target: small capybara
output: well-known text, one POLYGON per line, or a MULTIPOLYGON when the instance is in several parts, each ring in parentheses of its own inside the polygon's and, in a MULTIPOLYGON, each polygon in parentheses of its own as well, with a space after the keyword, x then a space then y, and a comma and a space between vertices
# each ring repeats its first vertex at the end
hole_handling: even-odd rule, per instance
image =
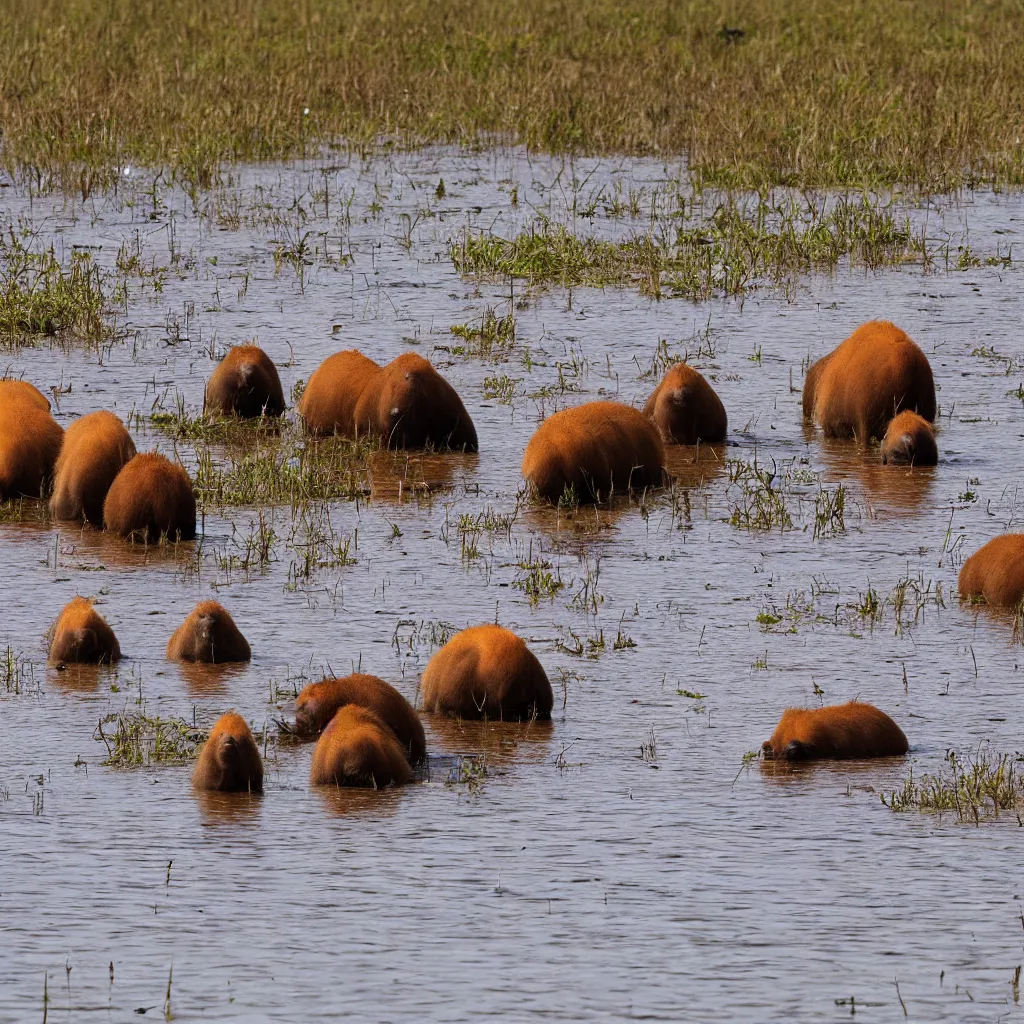
POLYGON ((421 679, 424 711, 468 719, 495 719, 509 721, 550 718, 553 702, 552 687, 541 664, 521 639, 510 631, 495 625, 482 625, 465 629, 454 637, 430 659, 421 679))
POLYGON ((311 434, 353 437, 356 433, 354 415, 356 406, 363 391, 382 369, 378 364, 355 349, 339 352, 325 359, 309 379, 297 407, 307 429, 311 434))
POLYGON ((67 428, 54 471, 54 491, 50 503, 51 514, 57 519, 74 520, 84 519, 94 526, 102 527, 104 501, 114 480, 124 465, 136 455, 136 448, 122 421, 114 413, 98 411, 79 418, 67 428))
POLYGON ((46 412, 50 411, 51 407, 49 401, 40 391, 27 381, 4 378, 0 380, 0 407, 10 404, 21 403, 31 404, 46 412))
POLYGON ((771 738, 762 745, 764 757, 780 760, 853 759, 900 756, 907 754, 908 744, 904 731, 887 715, 869 703, 853 701, 844 704, 812 709, 789 708, 783 714, 771 738))
POLYGON ((631 488, 662 485, 665 454, 658 430, 650 419, 633 407, 613 401, 595 401, 561 411, 547 417, 533 435, 525 450, 521 470, 523 476, 539 496, 553 502, 558 500, 569 487, 573 488, 577 500, 590 503, 608 497, 612 492, 625 493, 631 488))
POLYGON ((900 465, 933 466, 937 464, 938 454, 933 426, 917 413, 906 410, 896 416, 890 421, 881 445, 881 456, 883 464, 900 465))
POLYGON ((412 779, 412 772, 400 742, 381 718, 366 708, 350 703, 341 708, 329 722, 317 742, 313 755, 310 778, 313 785, 328 785, 382 788, 391 785, 403 785, 412 779))
POLYGON ((965 561, 959 574, 958 589, 962 598, 983 598, 990 606, 1015 607, 1024 601, 1024 534, 1016 533, 994 537, 965 561))
POLYGON ((827 436, 854 437, 864 445, 873 437, 882 438, 891 419, 902 410, 914 411, 930 422, 936 415, 936 398, 932 371, 926 355, 901 329, 887 321, 872 321, 859 327, 831 353, 814 363, 807 372, 803 392, 803 416, 820 425, 827 436))
POLYGON ((643 413, 655 422, 666 444, 693 445, 699 443, 717 443, 725 440, 728 424, 726 411, 720 398, 705 378, 696 370, 684 363, 679 363, 669 369, 644 406, 643 413))
POLYGON ((19 496, 42 498, 49 484, 61 447, 64 432, 47 410, 29 398, 20 396, 9 402, 0 400, 0 502, 19 496))
POLYGON ((121 654, 119 644, 112 629, 95 609, 90 600, 76 596, 62 611, 53 628, 49 657, 51 664, 71 663, 94 664, 111 664, 120 660, 121 654))
POLYGON ((328 679, 307 685, 296 698, 296 729, 302 735, 318 735, 341 707, 352 704, 367 708, 379 716, 395 734, 411 764, 420 763, 426 755, 424 731, 419 718, 411 704, 390 684, 373 675, 355 673, 345 677, 328 679))
POLYGON ((285 412, 285 402, 278 372, 274 363, 261 348, 251 345, 240 345, 230 349, 214 371, 207 384, 204 401, 204 414, 226 416, 234 415, 245 418, 255 418, 260 416, 279 417, 285 412))
POLYGON ((193 610, 169 640, 166 650, 167 659, 173 661, 211 663, 245 662, 251 660, 251 648, 229 613, 220 603, 211 600, 198 603, 193 610))
POLYGON ((138 537, 148 542, 156 542, 164 535, 171 540, 192 540, 196 533, 196 502, 191 482, 184 468, 157 453, 140 453, 125 464, 111 486, 104 503, 103 519, 106 529, 125 537, 138 537))
POLYGON ((263 766, 261 757, 253 736, 245 720, 238 714, 230 712, 223 715, 215 724, 199 755, 192 779, 194 788, 202 790, 263 793, 263 766))

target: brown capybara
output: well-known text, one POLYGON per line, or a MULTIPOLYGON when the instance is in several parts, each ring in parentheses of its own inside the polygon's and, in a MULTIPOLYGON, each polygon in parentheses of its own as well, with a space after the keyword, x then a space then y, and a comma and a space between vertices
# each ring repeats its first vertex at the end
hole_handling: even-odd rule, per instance
POLYGON ((0 380, 0 407, 10 404, 21 403, 31 404, 49 413, 51 408, 49 400, 40 391, 27 381, 5 378, 0 380))
POLYGON ((521 639, 509 630, 491 624, 467 628, 455 636, 430 659, 421 679, 424 711, 468 719, 497 719, 509 721, 550 718, 553 702, 551 685, 541 664, 521 639))
POLYGON ((354 414, 361 394, 382 369, 378 364, 355 349, 339 352, 325 359, 309 379, 297 407, 307 429, 311 434, 326 435, 356 436, 354 414))
POLYGON ((725 440, 728 424, 726 411, 720 398, 705 378, 696 370, 684 363, 679 363, 669 369, 646 402, 643 413, 655 422, 666 444, 693 445, 699 443, 717 443, 725 440))
POLYGON ((355 673, 345 677, 328 679, 307 685, 296 698, 296 729, 302 735, 318 735, 341 707, 353 704, 370 709, 383 720, 396 736, 411 764, 420 763, 426 756, 424 730, 418 716, 410 703, 393 687, 382 679, 369 674, 355 673))
POLYGON ((906 410, 896 416, 890 421, 881 445, 881 456, 883 464, 900 465, 933 466, 937 464, 938 454, 933 426, 917 413, 906 410))
POLYGON ((92 664, 111 664, 120 660, 121 652, 114 632, 93 606, 91 601, 81 597, 75 597, 62 611, 53 628, 49 657, 51 664, 71 663, 92 664))
POLYGON ((63 439, 63 430, 46 410, 30 399, 19 397, 10 402, 0 401, 0 501, 22 496, 37 498, 43 496, 50 482, 63 439))
POLYGON ((98 411, 79 418, 67 428, 54 471, 54 491, 50 503, 51 514, 57 519, 74 520, 84 519, 94 526, 102 527, 104 502, 111 485, 123 466, 136 455, 136 448, 122 421, 114 413, 98 411))
POLYGON ((252 734, 245 720, 238 714, 229 711, 215 723, 199 755, 192 779, 195 789, 228 792, 246 792, 261 793, 263 789, 263 766, 260 754, 252 734))
POLYGON ((578 501, 591 502, 606 498, 613 492, 626 493, 631 488, 662 485, 665 453, 657 427, 642 413, 633 407, 613 401, 597 401, 564 410, 549 416, 534 433, 525 450, 521 470, 523 476, 539 496, 554 503, 571 487, 578 501))
POLYGON ((864 445, 873 437, 882 438, 891 419, 903 410, 915 411, 929 422, 935 420, 936 398, 931 367, 925 354, 901 329, 887 321, 872 321, 859 327, 831 353, 814 363, 807 372, 803 392, 803 416, 820 425, 827 436, 854 437, 864 445))
POLYGON ((310 778, 313 785, 328 785, 382 788, 391 785, 402 785, 412 780, 412 772, 400 742, 381 718, 366 708, 350 703, 341 708, 329 722, 317 742, 313 755, 310 778))
POLYGON ((251 648, 229 613, 220 603, 211 600, 198 603, 193 610, 169 640, 166 650, 167 660, 216 664, 234 662, 245 662, 251 660, 251 648))
POLYGON ((762 745, 764 757, 780 760, 855 759, 901 756, 908 752, 908 743, 903 731, 888 715, 868 703, 853 701, 844 704, 811 709, 788 708, 783 714, 771 738, 762 745))
POLYGON ((157 542, 164 535, 170 540, 192 540, 196 533, 196 502, 191 482, 184 468, 157 453, 140 453, 124 465, 111 486, 104 503, 103 519, 106 529, 125 537, 138 537, 148 542, 157 542))
POLYGON ((999 536, 989 541, 965 561, 959 574, 958 589, 962 598, 981 598, 991 606, 1016 607, 1024 600, 1024 534, 1016 533, 999 536))
POLYGON ((245 418, 255 418, 260 416, 279 417, 285 412, 285 402, 278 372, 274 363, 261 348, 251 345, 240 345, 230 349, 214 371, 207 384, 204 401, 204 414, 226 416, 234 415, 245 418))

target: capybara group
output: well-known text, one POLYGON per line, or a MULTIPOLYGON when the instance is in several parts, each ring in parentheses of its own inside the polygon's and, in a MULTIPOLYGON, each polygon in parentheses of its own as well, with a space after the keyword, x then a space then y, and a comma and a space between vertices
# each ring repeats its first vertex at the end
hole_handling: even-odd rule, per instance
POLYGON ((63 431, 50 414, 48 402, 30 385, 15 381, 5 381, 5 392, 0 397, 0 501, 22 496, 37 498, 43 496, 50 482, 63 439, 63 431))
POLYGON ((223 715, 215 724, 199 755, 193 774, 193 785, 196 789, 214 791, 263 793, 263 766, 260 754, 252 734, 245 720, 236 713, 230 712, 223 715))
POLYGON ((965 561, 959 574, 958 589, 961 597, 981 599, 992 606, 1017 607, 1024 599, 1024 534, 1014 533, 996 537, 989 541, 965 561))
POLYGON ((166 650, 167 660, 216 664, 234 662, 245 662, 251 659, 250 646, 227 610, 220 603, 211 600, 198 603, 193 610, 169 640, 166 650))
POLYGON ((349 703, 340 709, 329 722, 317 742, 313 756, 310 777, 311 784, 381 788, 391 785, 402 785, 412 780, 412 772, 402 745, 382 718, 366 708, 349 703))
POLYGON ((720 398, 702 374, 685 363, 679 363, 669 369, 646 402, 643 413, 655 422, 665 443, 670 444, 693 445, 699 443, 717 443, 725 440, 728 423, 726 411, 720 398))
POLYGON ((245 418, 255 418, 260 416, 279 417, 285 412, 285 402, 278 372, 274 363, 261 348, 253 345, 240 345, 230 349, 215 369, 207 384, 204 401, 204 413, 211 415, 228 416, 233 415, 245 418))
POLYGON ((196 532, 196 503, 191 481, 183 468, 157 453, 140 453, 125 464, 111 486, 104 504, 103 519, 106 529, 125 537, 135 537, 148 542, 156 542, 164 535, 170 540, 192 540, 196 532))
POLYGON ((896 723, 886 714, 867 702, 852 701, 845 704, 809 709, 790 708, 785 711, 771 737, 761 746, 764 756, 770 759, 794 761, 820 759, 860 759, 906 755, 908 748, 906 736, 896 723))
POLYGON ((915 412, 903 411, 891 420, 881 444, 882 463, 893 465, 932 466, 937 464, 938 454, 934 431, 931 424, 915 412))
POLYGON ((53 627, 49 656, 51 664, 73 663, 92 664, 111 664, 120 660, 121 653, 118 641, 112 629, 95 609, 91 601, 81 597, 75 597, 62 611, 53 627))

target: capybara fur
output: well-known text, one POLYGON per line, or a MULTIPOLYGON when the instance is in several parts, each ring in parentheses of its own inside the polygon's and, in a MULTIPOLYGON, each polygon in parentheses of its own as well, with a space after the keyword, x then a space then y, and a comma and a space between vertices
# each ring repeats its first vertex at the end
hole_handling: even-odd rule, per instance
POLYGON ((111 486, 104 503, 103 522, 108 530, 125 537, 137 537, 149 542, 157 542, 164 535, 171 540, 193 540, 196 532, 196 503, 191 481, 183 468, 157 453, 140 453, 125 464, 111 486))
POLYGON ((872 438, 882 438, 891 419, 903 410, 914 411, 930 422, 936 417, 936 398, 932 371, 926 355, 901 329, 886 321, 872 321, 859 327, 831 353, 814 363, 807 372, 803 392, 803 416, 820 425, 827 436, 854 437, 864 445, 872 438))
POLYGON ((0 501, 22 496, 39 498, 43 496, 52 478, 54 466, 60 451, 64 432, 46 409, 29 399, 20 397, 11 402, 0 402, 0 501))
POLYGON ((612 492, 627 493, 632 488, 663 484, 665 453, 658 430, 650 419, 633 407, 613 401, 596 401, 560 411, 546 418, 528 442, 521 467, 522 475, 540 497, 555 502, 571 487, 578 502, 593 502, 609 496, 612 492))
POLYGON ((167 659, 172 661, 209 663, 213 664, 250 661, 251 655, 250 646, 227 610, 220 603, 211 600, 198 603, 193 610, 169 640, 166 651, 167 659))
POLYGON ((402 785, 412 780, 412 772, 400 742, 381 718, 366 708, 350 704, 341 708, 329 722, 317 742, 313 755, 310 778, 313 785, 328 785, 381 788, 391 785, 402 785))
POLYGON ((246 792, 261 793, 263 789, 263 766, 260 754, 248 725, 240 715, 230 712, 221 717, 214 725, 199 755, 193 774, 193 785, 196 789, 229 792, 246 792))
POLYGON ((122 421, 114 413, 98 411, 77 419, 66 430, 54 472, 54 490, 50 503, 51 514, 57 519, 72 520, 84 519, 94 526, 102 527, 104 502, 113 482, 124 465, 136 455, 136 448, 122 421))
POLYGON ((211 375, 205 391, 204 412, 209 415, 254 418, 262 416, 280 417, 285 411, 285 403, 279 375, 275 364, 261 348, 251 345, 240 345, 230 349, 211 375))
POLYGON ((853 701, 844 704, 811 709, 790 708, 785 711, 770 739, 762 745, 764 757, 778 760, 855 759, 902 756, 907 753, 908 743, 903 731, 888 715, 868 703, 853 701))
POLYGON ((495 625, 482 625, 465 629, 454 637, 431 658, 420 681, 425 711, 466 719, 486 719, 512 721, 550 718, 553 702, 552 687, 539 661, 520 638, 508 630, 495 625))
POLYGON ((728 424, 726 411, 720 398, 705 378, 696 370, 684 363, 679 363, 669 369, 646 402, 643 413, 655 422, 666 444, 693 445, 699 443, 717 443, 725 440, 728 424))
POLYGON ((296 729, 301 735, 318 736, 340 708, 352 704, 371 710, 387 724, 397 738, 411 764, 416 764, 424 760, 426 753, 424 731, 418 715, 410 703, 390 684, 373 675, 355 673, 345 677, 328 679, 307 685, 296 698, 296 729))
POLYGON ((62 611, 53 628, 49 657, 51 664, 71 663, 94 664, 111 664, 120 660, 121 653, 118 641, 112 629, 95 609, 90 600, 76 596, 62 611))
POLYGON ((46 412, 50 412, 51 406, 49 400, 36 388, 28 381, 0 378, 0 407, 10 404, 31 404, 46 412))
POLYGON ((958 589, 962 598, 982 598, 990 605, 1004 607, 1017 607, 1024 599, 1024 534, 1014 533, 996 537, 989 541, 965 561, 959 574, 958 589))
POLYGON ((881 445, 881 457, 884 464, 899 465, 932 466, 937 464, 938 454, 934 431, 931 424, 915 412, 903 411, 890 421, 881 445))
POLYGON ((308 431, 313 434, 353 437, 356 433, 354 415, 359 398, 368 385, 382 371, 379 365, 355 349, 339 352, 325 359, 309 379, 297 407, 308 431))

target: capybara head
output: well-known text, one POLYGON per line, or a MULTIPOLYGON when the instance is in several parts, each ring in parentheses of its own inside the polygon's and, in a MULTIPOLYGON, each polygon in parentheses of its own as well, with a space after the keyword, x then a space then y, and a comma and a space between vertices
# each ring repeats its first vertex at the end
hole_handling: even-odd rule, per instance
POLYGON ((121 654, 119 644, 112 629, 94 608, 91 601, 81 597, 75 597, 62 611, 53 627, 49 656, 50 663, 56 665, 67 663, 98 664, 111 664, 120 660, 121 654))
POLYGON ((1024 534, 1014 533, 996 537, 989 541, 965 561, 959 574, 958 589, 962 598, 982 599, 990 605, 1000 607, 1017 607, 1024 599, 1024 534))
POLYGON ((19 496, 42 497, 50 482, 63 439, 63 430, 46 410, 32 400, 17 398, 12 402, 0 401, 0 502, 19 496))
POLYGON ((845 704, 812 709, 789 708, 784 712, 771 738, 762 745, 764 757, 785 760, 838 759, 862 759, 905 755, 908 749, 907 739, 897 724, 886 714, 868 703, 853 701, 845 704))
POLYGON ((198 604, 172 636, 167 646, 166 657, 173 661, 211 663, 244 662, 251 659, 250 646, 223 605, 215 601, 203 601, 198 604))
POLYGON ((699 443, 716 443, 724 441, 727 433, 727 415, 720 398, 705 378, 696 370, 684 363, 679 363, 669 369, 646 402, 643 413, 655 422, 665 443, 691 445, 699 443))
POLYGON ((933 466, 937 464, 938 454, 933 426, 916 412, 902 411, 890 421, 881 445, 881 455, 883 464, 900 465, 933 466))
POLYGON ((121 420, 108 411, 98 411, 77 419, 66 430, 54 472, 54 490, 50 503, 51 514, 57 519, 76 520, 85 519, 94 526, 102 527, 104 502, 113 482, 124 465, 136 455, 135 445, 121 420))
POLYGON ((49 412, 51 408, 49 400, 36 388, 27 381, 3 378, 0 381, 0 406, 27 403, 35 406, 45 412, 49 412))
POLYGON ((424 711, 469 719, 497 719, 509 721, 550 718, 553 702, 552 690, 544 669, 523 641, 511 631, 495 625, 483 625, 465 629, 454 637, 430 659, 421 679, 424 711))
POLYGON ((398 740, 381 718, 369 710, 350 703, 339 710, 324 729, 314 749, 310 776, 312 785, 328 785, 382 788, 391 785, 402 785, 412 780, 412 771, 398 740))
POLYGON ((306 385, 297 407, 307 430, 313 434, 355 437, 356 429, 354 416, 357 403, 364 391, 380 374, 381 366, 356 350, 346 350, 327 357, 312 375, 306 385))
POLYGON ((170 540, 190 540, 196 536, 196 503, 191 481, 183 468, 157 453, 140 453, 125 464, 109 489, 104 505, 104 525, 110 531, 125 537, 138 538, 147 542, 158 542, 164 535, 170 540))
POLYGON ((285 407, 283 392, 277 368, 270 358, 261 348, 251 345, 242 345, 231 348, 211 375, 205 391, 204 412, 210 415, 235 415, 246 418, 254 418, 262 415, 275 417, 283 414, 285 407))
POLYGON ((229 792, 246 792, 261 793, 263 789, 263 766, 260 754, 248 725, 240 715, 230 712, 221 717, 215 724, 199 755, 193 774, 193 785, 196 789, 229 792))

